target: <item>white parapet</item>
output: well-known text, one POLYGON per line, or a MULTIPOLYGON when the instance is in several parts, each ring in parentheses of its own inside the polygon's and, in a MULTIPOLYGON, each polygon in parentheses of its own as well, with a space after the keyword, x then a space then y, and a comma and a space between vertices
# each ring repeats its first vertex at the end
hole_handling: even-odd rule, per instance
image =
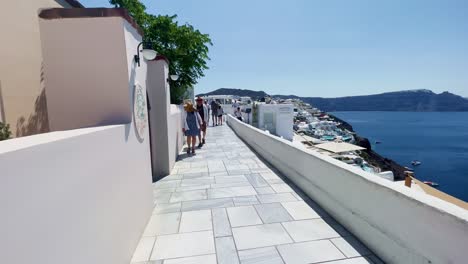
POLYGON ((291 142, 271 135, 228 116, 228 123, 238 135, 242 139, 259 154, 293 182, 337 220, 362 241, 387 263, 466 263, 468 258, 466 248, 468 244, 468 211, 458 206, 403 186, 397 186, 385 179, 363 171, 324 155, 317 154, 303 148, 299 148, 291 142))
POLYGON ((0 218, 0 249, 1 263, 29 264, 29 263, 48 264, 68 263, 73 264, 128 264, 151 214, 153 205, 152 200, 151 170, 148 139, 141 141, 136 137, 133 123, 129 124, 48 133, 4 141, 0 142, 0 210, 3 214, 0 218))

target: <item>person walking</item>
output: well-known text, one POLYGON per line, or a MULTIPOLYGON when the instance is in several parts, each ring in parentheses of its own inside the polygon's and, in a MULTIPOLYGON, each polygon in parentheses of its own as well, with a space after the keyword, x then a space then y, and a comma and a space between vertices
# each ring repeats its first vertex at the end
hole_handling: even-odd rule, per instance
POLYGON ((213 123, 213 127, 217 125, 218 123, 218 107, 219 109, 217 102, 213 99, 211 102, 211 107, 213 123))
POLYGON ((219 125, 223 125, 223 116, 224 112, 222 106, 220 105, 218 105, 218 112, 217 110, 218 118, 218 123, 219 125))
POLYGON ((208 121, 209 115, 208 108, 203 102, 203 98, 199 97, 196 100, 197 106, 196 104, 197 110, 201 118, 202 122, 202 123, 200 127, 200 132, 198 136, 199 142, 199 143, 198 147, 201 148, 205 142, 206 132, 208 121))
POLYGON ((184 126, 182 129, 184 134, 187 138, 187 143, 188 147, 187 150, 187 154, 191 154, 189 153, 195 154, 195 149, 196 139, 197 137, 200 133, 200 129, 202 122, 202 120, 199 114, 192 104, 192 102, 188 101, 184 106, 185 114, 184 118, 185 122, 184 121, 184 126))

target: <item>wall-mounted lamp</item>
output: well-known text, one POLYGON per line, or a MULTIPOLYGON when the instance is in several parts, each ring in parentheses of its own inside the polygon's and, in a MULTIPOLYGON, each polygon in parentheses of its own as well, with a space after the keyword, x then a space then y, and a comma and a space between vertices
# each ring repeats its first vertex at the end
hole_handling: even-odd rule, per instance
MULTIPOLYGON (((153 60, 156 58, 157 54, 157 53, 155 50, 143 47, 143 48, 141 51, 142 54, 144 59, 149 60, 153 60)), ((142 42, 138 44, 137 49, 137 53, 134 57, 135 62, 140 66, 140 47, 144 44, 152 44, 147 42, 146 42, 142 42)))
MULTIPOLYGON (((175 81, 177 81, 179 79, 179 75, 170 75, 170 80, 175 81)), ((168 80, 169 82, 169 79, 168 80)))

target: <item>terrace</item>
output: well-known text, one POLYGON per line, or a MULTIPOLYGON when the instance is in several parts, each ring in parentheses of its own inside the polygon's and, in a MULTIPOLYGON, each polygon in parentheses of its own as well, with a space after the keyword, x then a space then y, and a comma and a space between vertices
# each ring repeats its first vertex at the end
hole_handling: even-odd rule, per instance
POLYGON ((170 175, 153 184, 155 208, 133 257, 132 263, 177 263, 221 264, 228 263, 381 263, 378 258, 349 232, 306 195, 258 156, 226 125, 208 128, 207 144, 193 156, 181 155, 170 175))

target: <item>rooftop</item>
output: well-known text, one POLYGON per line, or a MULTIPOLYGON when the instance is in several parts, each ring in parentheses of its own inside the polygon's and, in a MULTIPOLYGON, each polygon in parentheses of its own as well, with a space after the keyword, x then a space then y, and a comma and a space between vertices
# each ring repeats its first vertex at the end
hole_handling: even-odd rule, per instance
POLYGON ((377 257, 341 225, 291 183, 254 153, 228 126, 208 127, 207 144, 193 156, 181 155, 170 175, 153 184, 154 192, 154 211, 133 257, 132 264, 150 264, 198 263, 202 264, 219 263, 270 263, 382 263, 377 257))

